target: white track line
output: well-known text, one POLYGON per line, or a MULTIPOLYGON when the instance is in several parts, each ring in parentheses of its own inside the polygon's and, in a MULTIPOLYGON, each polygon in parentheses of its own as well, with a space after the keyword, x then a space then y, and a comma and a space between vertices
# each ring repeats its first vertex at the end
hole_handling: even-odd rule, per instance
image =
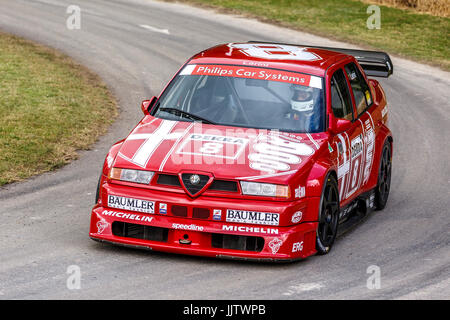
POLYGON ((153 32, 161 33, 165 34, 170 35, 170 33, 168 29, 160 29, 152 26, 146 25, 142 25, 144 24, 140 25, 139 26, 143 28, 144 28, 153 32))

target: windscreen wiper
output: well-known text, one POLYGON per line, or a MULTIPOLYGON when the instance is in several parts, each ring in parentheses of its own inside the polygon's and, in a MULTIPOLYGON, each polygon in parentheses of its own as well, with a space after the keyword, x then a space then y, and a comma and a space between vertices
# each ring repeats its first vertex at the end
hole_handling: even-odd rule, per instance
POLYGON ((215 124, 215 123, 209 120, 194 114, 175 108, 159 108, 158 110, 165 112, 166 112, 177 115, 182 115, 195 121, 195 120, 200 121, 204 123, 211 124, 215 124))

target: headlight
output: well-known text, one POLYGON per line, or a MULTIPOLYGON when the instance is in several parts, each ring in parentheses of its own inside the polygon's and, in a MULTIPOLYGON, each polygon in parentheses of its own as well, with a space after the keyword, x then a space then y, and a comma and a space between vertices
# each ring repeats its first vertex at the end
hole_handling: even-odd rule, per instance
POLYGON ((109 178, 112 179, 130 182, 145 184, 149 184, 154 174, 155 173, 150 171, 134 170, 130 169, 112 168, 110 172, 109 178))
POLYGON ((263 183, 249 182, 241 181, 240 183, 243 194, 248 195, 266 196, 271 197, 275 197, 290 198, 290 193, 288 186, 272 184, 263 183))

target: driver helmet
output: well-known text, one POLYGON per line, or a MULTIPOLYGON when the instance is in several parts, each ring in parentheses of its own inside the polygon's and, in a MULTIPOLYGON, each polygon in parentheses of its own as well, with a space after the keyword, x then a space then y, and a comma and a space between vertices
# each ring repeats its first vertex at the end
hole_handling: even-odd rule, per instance
POLYGON ((291 87, 292 93, 291 104, 291 108, 295 111, 304 113, 307 115, 311 115, 313 111, 314 106, 313 93, 313 88, 305 86, 298 85, 294 85, 291 87))

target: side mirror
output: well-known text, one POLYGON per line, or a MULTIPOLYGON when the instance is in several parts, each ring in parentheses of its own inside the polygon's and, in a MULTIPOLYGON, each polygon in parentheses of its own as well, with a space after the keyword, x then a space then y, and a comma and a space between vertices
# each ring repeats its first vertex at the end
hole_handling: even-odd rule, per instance
POLYGON ((346 131, 350 129, 352 125, 352 121, 344 119, 334 118, 335 117, 330 117, 330 125, 329 130, 334 134, 338 134, 346 131))
POLYGON ((154 95, 150 100, 146 100, 142 101, 141 106, 142 112, 145 114, 143 115, 148 115, 149 113, 149 112, 154 105, 157 99, 156 95, 155 97, 154 95))

